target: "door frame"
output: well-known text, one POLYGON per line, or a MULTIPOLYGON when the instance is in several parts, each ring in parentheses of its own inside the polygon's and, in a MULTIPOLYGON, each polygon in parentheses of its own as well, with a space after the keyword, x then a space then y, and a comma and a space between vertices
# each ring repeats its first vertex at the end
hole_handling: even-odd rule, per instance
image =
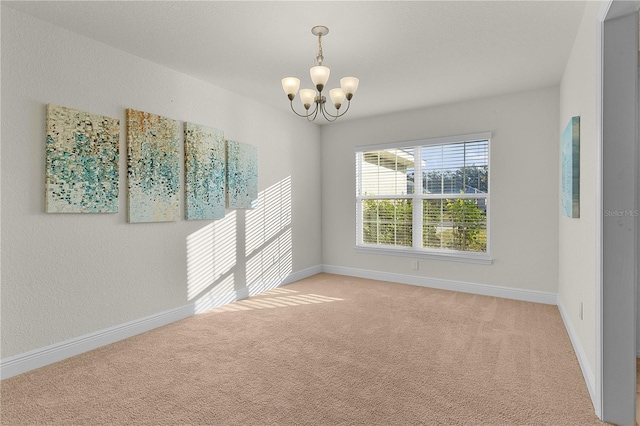
POLYGON ((596 231, 596 245, 599 259, 596 263, 596 354, 594 407, 597 415, 604 421, 622 425, 635 423, 636 298, 638 239, 637 217, 632 213, 638 211, 638 185, 637 110, 638 12, 640 1, 607 0, 597 16, 597 89, 598 167, 596 181, 596 221, 599 225, 596 231), (633 212, 620 217, 604 213, 608 211, 633 212), (628 36, 634 42, 628 43, 628 36))

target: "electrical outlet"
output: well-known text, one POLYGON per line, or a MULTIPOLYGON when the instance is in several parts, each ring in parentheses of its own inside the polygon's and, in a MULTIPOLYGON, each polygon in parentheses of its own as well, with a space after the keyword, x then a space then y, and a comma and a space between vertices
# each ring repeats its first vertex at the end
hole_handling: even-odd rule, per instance
POLYGON ((417 260, 412 260, 412 262, 411 266, 412 270, 418 270, 419 268, 419 261, 417 260))
POLYGON ((580 306, 579 315, 580 320, 583 320, 584 318, 584 311, 583 302, 580 302, 580 306))

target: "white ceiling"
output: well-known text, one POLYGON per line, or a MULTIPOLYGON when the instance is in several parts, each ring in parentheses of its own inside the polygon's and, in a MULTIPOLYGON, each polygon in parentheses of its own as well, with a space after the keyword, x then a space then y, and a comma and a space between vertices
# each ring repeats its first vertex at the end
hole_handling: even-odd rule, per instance
MULTIPOLYGON (((318 40, 309 32, 313 25, 327 25, 331 31, 323 40, 325 65, 332 68, 328 88, 337 86, 340 77, 351 75, 360 78, 360 86, 347 117, 356 118, 555 85, 559 83, 585 7, 584 1, 360 1, 300 2, 272 1, 75 1, 61 2, 3 1, 2 4, 133 54, 288 112, 289 104, 280 84, 281 77, 296 76, 302 80, 301 87, 311 87, 308 69, 313 66, 318 40)), ((297 97, 293 105, 300 107, 297 97)))

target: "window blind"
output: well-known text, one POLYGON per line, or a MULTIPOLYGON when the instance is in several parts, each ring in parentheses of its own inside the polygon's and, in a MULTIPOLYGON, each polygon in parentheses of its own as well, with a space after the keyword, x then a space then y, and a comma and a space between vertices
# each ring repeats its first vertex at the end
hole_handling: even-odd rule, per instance
POLYGON ((400 146, 396 143, 389 147, 380 146, 356 152, 357 244, 368 246, 405 247, 424 250, 487 252, 487 218, 489 202, 489 138, 484 139, 400 146))

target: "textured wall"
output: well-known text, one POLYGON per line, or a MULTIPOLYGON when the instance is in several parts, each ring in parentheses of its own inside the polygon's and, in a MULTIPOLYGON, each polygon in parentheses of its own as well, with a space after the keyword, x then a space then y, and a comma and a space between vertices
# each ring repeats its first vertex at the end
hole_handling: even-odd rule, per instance
POLYGON ((320 129, 316 126, 237 95, 6 8, 2 6, 2 223, 2 359, 11 356, 137 319, 251 285, 257 289, 262 282, 280 279, 283 275, 318 265, 321 257, 320 212, 320 129), (125 107, 137 109, 183 121, 188 121, 223 129, 227 138, 259 147, 259 192, 263 209, 256 211, 237 211, 218 221, 184 221, 184 209, 179 222, 127 224, 125 107), (45 110, 47 102, 121 119, 119 212, 115 214, 44 214, 45 136, 45 110))
MULTIPOLYGON (((597 103, 596 94, 597 83, 595 70, 597 52, 595 48, 596 14, 600 6, 599 2, 589 2, 587 6, 570 56, 560 85, 560 111, 558 131, 563 131, 571 117, 580 115, 580 219, 572 219, 559 215, 559 297, 575 330, 589 362, 592 374, 595 374, 595 317, 596 263, 597 258, 596 235, 597 228, 596 217, 596 175, 598 167, 596 107, 597 103), (583 303, 583 319, 579 319, 580 303, 583 303)), ((560 144, 557 148, 558 163, 560 156, 560 144)), ((558 174, 558 186, 561 178, 558 174)))
POLYGON ((322 136, 323 174, 323 263, 329 265, 449 280, 555 293, 557 289, 558 262, 557 258, 558 194, 557 174, 558 114, 558 91, 556 87, 539 90, 360 120, 324 127, 322 136), (355 253, 355 171, 354 146, 482 132, 493 132, 490 149, 490 229, 492 265, 488 265, 421 259, 418 271, 411 270, 411 258, 355 253))

